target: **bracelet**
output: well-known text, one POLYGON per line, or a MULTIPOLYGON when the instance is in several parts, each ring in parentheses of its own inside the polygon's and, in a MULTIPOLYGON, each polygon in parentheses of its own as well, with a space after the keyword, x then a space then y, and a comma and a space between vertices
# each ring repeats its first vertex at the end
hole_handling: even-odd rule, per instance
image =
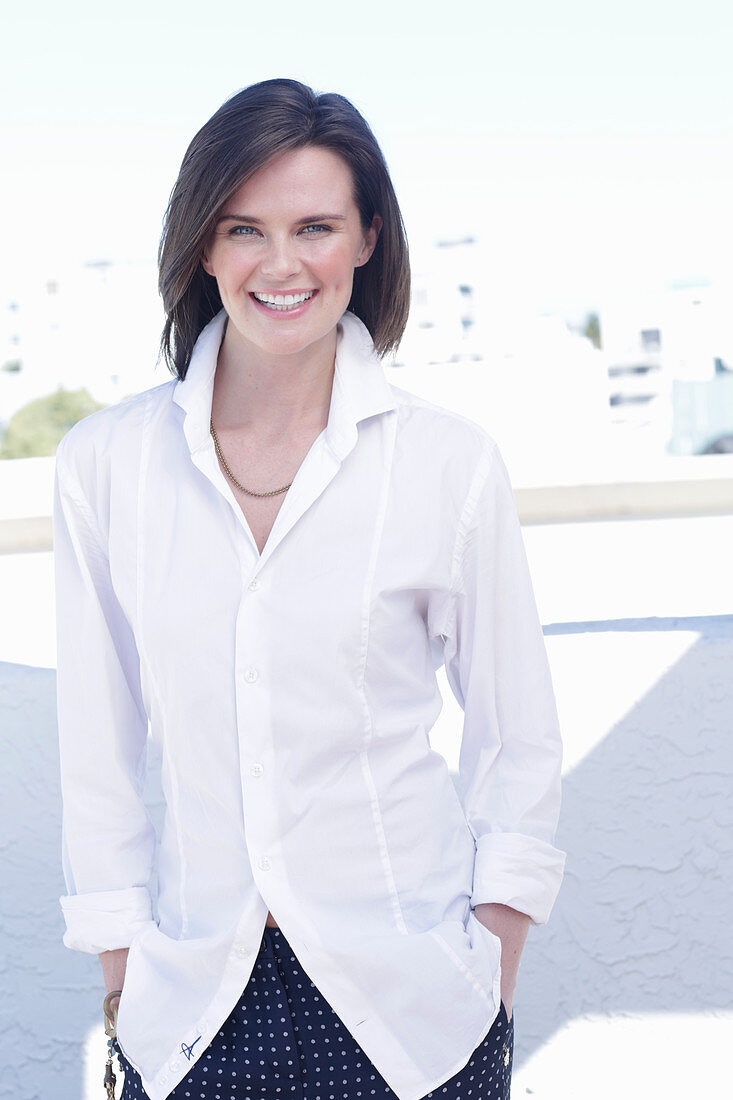
POLYGON ((122 995, 122 990, 115 990, 110 992, 105 996, 103 1004, 103 1009, 105 1020, 105 1034, 109 1037, 116 1038, 118 1007, 118 1003, 112 1004, 113 998, 118 998, 122 995))

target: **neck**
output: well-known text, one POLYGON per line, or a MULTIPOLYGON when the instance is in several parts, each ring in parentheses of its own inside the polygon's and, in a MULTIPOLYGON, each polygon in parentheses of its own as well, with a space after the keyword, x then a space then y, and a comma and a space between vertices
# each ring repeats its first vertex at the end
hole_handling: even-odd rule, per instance
POLYGON ((333 381, 337 338, 336 327, 320 340, 293 354, 275 355, 247 345, 231 323, 227 323, 224 338, 219 352, 214 382, 212 413, 215 425, 225 431, 243 429, 263 437, 272 437, 300 426, 315 424, 322 426, 327 422, 333 381))

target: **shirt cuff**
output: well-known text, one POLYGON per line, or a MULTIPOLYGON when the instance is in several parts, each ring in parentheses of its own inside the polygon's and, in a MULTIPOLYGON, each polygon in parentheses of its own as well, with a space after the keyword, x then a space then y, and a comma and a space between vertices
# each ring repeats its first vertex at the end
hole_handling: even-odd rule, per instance
POLYGON ((129 947, 135 935, 147 925, 154 924, 150 894, 147 887, 131 887, 127 889, 63 896, 59 899, 66 924, 66 931, 63 937, 63 944, 72 949, 95 954, 110 950, 129 947))
POLYGON ((565 853, 534 837, 516 833, 490 833, 477 838, 471 907, 484 903, 497 903, 506 905, 529 916, 533 924, 543 924, 547 922, 562 881, 565 861, 565 853))

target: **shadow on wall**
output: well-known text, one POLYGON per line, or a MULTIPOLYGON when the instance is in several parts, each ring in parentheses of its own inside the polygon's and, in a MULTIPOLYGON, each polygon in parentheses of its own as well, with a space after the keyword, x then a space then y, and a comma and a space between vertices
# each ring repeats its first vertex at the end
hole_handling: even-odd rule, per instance
MULTIPOLYGON (((700 639, 565 780, 562 826, 556 843, 568 852, 566 878, 549 925, 531 932, 523 963, 517 1006, 517 1066, 569 1020, 585 1013, 693 1012, 729 1007, 733 980, 733 952, 727 915, 733 870, 733 806, 729 796, 733 762, 730 715, 733 711, 733 616, 690 620, 644 620, 639 622, 566 624, 546 628, 546 633, 618 630, 700 630, 700 639)), ((0 663, 0 749, 4 763, 0 788, 5 866, 0 918, 5 955, 2 964, 4 997, 0 998, 0 1095, 22 1100, 51 1095, 58 1100, 78 1100, 83 1094, 83 1047, 89 1028, 101 1019, 102 974, 97 957, 67 950, 62 944, 63 923, 57 899, 65 890, 60 868, 60 810, 54 671, 0 663)), ((162 819, 154 760, 150 760, 147 797, 157 829, 162 819)))
POLYGON ((568 852, 565 880, 548 925, 531 933, 521 968, 518 999, 516 1066, 522 1063, 560 1027, 583 1013, 630 1014, 730 1010, 733 985, 733 938, 730 933, 730 902, 733 871, 733 616, 568 624, 546 627, 545 634, 615 630, 698 630, 701 637, 565 779, 558 846, 568 852))

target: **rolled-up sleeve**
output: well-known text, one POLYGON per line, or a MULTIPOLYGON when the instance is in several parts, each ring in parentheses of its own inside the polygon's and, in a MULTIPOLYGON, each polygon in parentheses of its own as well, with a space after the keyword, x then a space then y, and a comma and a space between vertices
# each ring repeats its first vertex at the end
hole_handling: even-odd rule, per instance
POLYGON ((67 927, 62 941, 67 947, 91 953, 127 947, 137 932, 152 922, 152 905, 148 887, 155 846, 155 832, 141 796, 144 777, 148 723, 141 696, 139 660, 131 628, 120 606, 113 587, 103 537, 73 464, 67 460, 68 435, 58 449, 55 470, 53 523, 57 638, 57 709, 63 810, 61 848, 67 894, 59 899, 67 927))
POLYGON ((546 923, 562 881, 565 855, 553 845, 560 807, 561 741, 555 697, 520 525, 508 472, 494 440, 488 440, 477 466, 457 531, 449 618, 445 632, 444 657, 448 681, 465 714, 459 761, 459 789, 466 817, 476 843, 472 907, 484 902, 502 903, 528 915, 534 924, 546 923))

